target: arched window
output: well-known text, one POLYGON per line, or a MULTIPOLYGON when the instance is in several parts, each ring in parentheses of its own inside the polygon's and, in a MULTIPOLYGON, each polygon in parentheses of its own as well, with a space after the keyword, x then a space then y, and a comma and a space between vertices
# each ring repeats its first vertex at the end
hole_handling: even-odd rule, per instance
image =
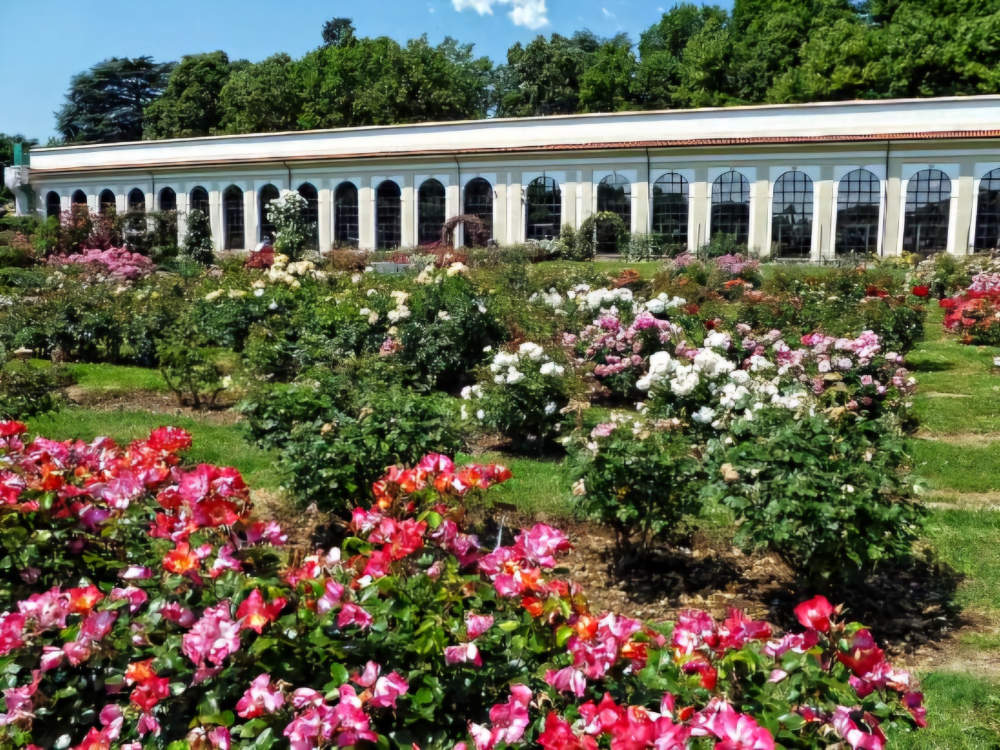
POLYGON ((935 169, 925 169, 918 172, 908 181, 904 220, 903 251, 923 254, 929 254, 946 250, 950 209, 951 181, 942 171, 935 169))
POLYGON ((336 188, 334 200, 334 235, 335 245, 339 247, 357 247, 359 243, 359 205, 357 188, 353 183, 345 181, 336 188))
MULTIPOLYGON (((597 186, 597 212, 613 212, 621 218, 627 229, 631 229, 631 184, 627 179, 616 173, 603 178, 597 186)), ((597 239, 596 248, 598 252, 609 253, 619 252, 616 233, 608 226, 603 225, 597 227, 597 239)))
POLYGON ((244 249, 245 245, 244 218, 244 198, 243 191, 235 185, 230 185, 223 194, 224 249, 244 249))
POLYGON ((792 170, 781 175, 775 183, 772 204, 772 243, 778 257, 809 257, 811 250, 813 214, 813 183, 810 177, 802 171, 792 170))
POLYGON ((145 212, 145 197, 143 191, 137 188, 134 188, 129 192, 127 200, 128 210, 130 212, 145 212))
POLYGON ((259 239, 269 238, 273 238, 275 234, 275 225, 269 219, 268 209, 269 203, 279 197, 279 191, 277 187, 271 184, 266 184, 258 190, 259 239))
MULTIPOLYGON (((485 237, 492 238, 493 234, 493 188, 485 178, 477 177, 468 182, 465 187, 463 213, 467 215, 473 215, 479 218, 483 223, 485 237)), ((467 236, 466 240, 467 244, 472 239, 467 236)))
POLYGON ((71 205, 75 206, 79 205, 86 206, 87 204, 87 197, 83 190, 78 189, 72 194, 71 201, 71 205))
POLYGON ((873 254, 877 253, 880 206, 881 201, 880 184, 878 177, 867 169, 855 169, 848 173, 840 180, 838 188, 835 253, 862 253, 873 254))
POLYGON ((201 186, 197 186, 191 190, 189 198, 191 210, 197 210, 208 215, 210 210, 209 205, 209 198, 207 190, 201 186))
POLYGON ((988 251, 994 251, 1000 248, 1000 169, 995 169, 987 173, 981 180, 978 195, 976 228, 974 238, 974 248, 975 252, 988 251))
POLYGON ((103 215, 115 212, 117 207, 115 194, 109 189, 105 189, 100 193, 99 200, 99 213, 103 215))
POLYGON ((712 185, 711 226, 711 235, 726 234, 732 235, 737 243, 744 244, 749 240, 749 217, 750 213, 749 182, 742 174, 733 169, 718 176, 712 185))
POLYGON ((301 197, 306 200, 306 205, 304 217, 311 227, 311 233, 310 238, 307 242, 306 247, 313 250, 318 250, 318 192, 313 184, 306 182, 299 186, 298 192, 301 197))
POLYGON ((393 180, 385 180, 378 187, 376 191, 376 249, 392 249, 398 247, 401 242, 401 189, 393 180))
POLYGON ((526 190, 525 204, 526 218, 526 239, 532 240, 539 240, 553 238, 559 236, 561 221, 561 190, 553 178, 543 176, 536 178, 530 182, 526 190))
POLYGON ((61 200, 59 194, 54 191, 49 191, 46 196, 46 217, 59 217, 61 210, 61 200))
POLYGON ((688 181, 680 173, 668 172, 657 179, 653 186, 652 232, 660 237, 671 250, 683 252, 687 250, 688 235, 689 191, 688 181))
POLYGON ((159 211, 176 211, 177 207, 176 193, 171 187, 166 187, 161 189, 159 195, 159 211))
POLYGON ((446 217, 445 200, 445 189, 441 182, 435 179, 428 179, 421 184, 418 191, 418 245, 437 243, 440 239, 441 229, 446 217))

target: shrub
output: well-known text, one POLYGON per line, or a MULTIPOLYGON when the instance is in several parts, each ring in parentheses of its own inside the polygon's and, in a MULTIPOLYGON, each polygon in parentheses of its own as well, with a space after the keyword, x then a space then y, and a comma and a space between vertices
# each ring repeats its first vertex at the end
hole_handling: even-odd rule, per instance
POLYGON ((818 585, 863 577, 881 564, 907 557, 920 531, 923 507, 911 499, 911 488, 900 470, 907 462, 899 429, 891 417, 875 420, 780 408, 765 408, 755 411, 751 418, 736 419, 729 430, 732 445, 720 440, 713 449, 717 488, 725 503, 738 517, 737 543, 747 548, 764 548, 774 551, 806 581, 818 585))
POLYGON ((131 252, 124 247, 104 249, 86 249, 71 255, 51 255, 48 260, 49 265, 62 268, 76 265, 99 277, 103 276, 120 281, 133 281, 151 273, 156 268, 149 258, 141 254, 131 252))
POLYGON ((692 443, 677 420, 648 420, 625 417, 597 425, 585 435, 578 435, 567 442, 574 479, 574 494, 580 497, 580 511, 615 530, 619 562, 648 552, 654 541, 665 536, 676 537, 682 529, 684 517, 699 511, 698 488, 703 477, 699 462, 694 456, 692 443))
POLYGON ((588 260, 594 258, 601 236, 613 235, 616 247, 620 250, 627 248, 630 240, 630 229, 616 212, 602 211, 587 217, 581 224, 576 236, 576 246, 574 255, 566 257, 575 260, 588 260))
POLYGON ((209 215, 197 209, 191 209, 187 215, 187 229, 183 245, 184 253, 194 260, 204 265, 210 265, 214 257, 214 250, 209 215))
POLYGON ((59 407, 61 401, 59 392, 63 378, 61 372, 51 367, 39 367, 29 362, 18 359, 5 359, 0 365, 0 419, 22 419, 53 411, 59 407))
POLYGON ((296 192, 287 192, 278 198, 271 200, 265 209, 268 221, 275 226, 276 232, 274 247, 277 252, 283 254, 293 261, 300 258, 315 229, 315 224, 306 221, 307 201, 296 192))
POLYGON ((533 740, 545 748, 595 745, 597 737, 678 743, 699 742, 814 748, 843 740, 875 746, 889 732, 926 725, 920 696, 907 672, 890 667, 868 629, 839 622, 839 610, 819 596, 795 608, 804 632, 781 635, 735 610, 720 624, 703 612, 684 612, 669 636, 622 615, 593 613, 575 582, 557 578, 551 570, 570 543, 562 532, 539 523, 489 552, 464 527, 463 500, 510 476, 502 466, 455 467, 444 455, 427 456, 413 469, 394 468, 375 485, 376 506, 354 512, 344 547, 318 551, 282 568, 273 549, 285 539, 277 524, 251 521, 248 491, 236 470, 211 466, 181 467, 178 452, 191 444, 189 434, 165 427, 123 449, 104 437, 90 444, 36 440, 24 447, 19 423, 1 423, 11 476, 0 513, 5 532, 0 538, 5 713, 0 738, 7 746, 71 747, 271 747, 287 739, 294 746, 452 747, 461 740, 482 750, 533 740), (52 473, 51 456, 59 456, 61 472, 52 473))
POLYGON ((219 361, 219 351, 199 344, 196 340, 192 340, 189 331, 179 328, 157 342, 157 353, 160 370, 167 385, 177 398, 180 405, 189 405, 196 409, 209 408, 214 406, 219 396, 226 390, 229 379, 219 361))
POLYGON ((561 429, 564 409, 569 403, 571 388, 564 366, 552 360, 539 345, 531 342, 524 342, 513 352, 499 351, 495 353, 487 369, 486 377, 474 386, 468 386, 462 390, 462 398, 469 403, 462 405, 463 419, 474 418, 483 425, 498 431, 511 440, 516 447, 523 449, 541 450, 551 445, 561 429))

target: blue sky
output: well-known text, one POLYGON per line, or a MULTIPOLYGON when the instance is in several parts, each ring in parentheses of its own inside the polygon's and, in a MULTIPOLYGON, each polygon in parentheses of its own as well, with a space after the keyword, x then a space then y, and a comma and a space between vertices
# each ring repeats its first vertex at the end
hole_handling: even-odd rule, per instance
POLYGON ((603 36, 625 31, 636 41, 640 32, 657 20, 664 9, 674 5, 674 0, 374 0, 359 2, 339 0, 156 0, 149 2, 122 0, 21 2, 0 0, 0 72, 0 132, 19 133, 45 141, 56 132, 53 112, 60 107, 71 76, 108 57, 150 55, 159 60, 175 60, 184 54, 223 49, 232 58, 259 60, 282 50, 296 58, 320 43, 323 22, 334 16, 352 17, 361 36, 387 35, 401 41, 427 33, 433 43, 448 35, 476 44, 476 52, 503 61, 507 48, 516 41, 528 41, 536 35, 588 28, 603 36))

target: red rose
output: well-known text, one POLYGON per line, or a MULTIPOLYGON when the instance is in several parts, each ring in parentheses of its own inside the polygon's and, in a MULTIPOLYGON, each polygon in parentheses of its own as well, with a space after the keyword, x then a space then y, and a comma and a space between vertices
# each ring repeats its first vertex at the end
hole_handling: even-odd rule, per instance
POLYGON ((929 286, 925 285, 917 285, 912 287, 911 291, 913 295, 922 298, 926 298, 929 294, 929 286))

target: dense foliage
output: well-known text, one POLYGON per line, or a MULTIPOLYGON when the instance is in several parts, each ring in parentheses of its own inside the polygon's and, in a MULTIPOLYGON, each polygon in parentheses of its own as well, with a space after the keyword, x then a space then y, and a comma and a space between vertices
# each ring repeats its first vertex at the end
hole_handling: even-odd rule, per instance
POLYGON ((822 748, 843 741, 854 747, 884 748, 886 734, 925 725, 922 697, 908 673, 891 667, 868 629, 839 621, 838 610, 820 596, 803 603, 794 612, 805 630, 784 635, 734 609, 722 624, 703 612, 683 612, 675 625, 654 627, 620 614, 592 612, 577 584, 552 574, 558 558, 571 544, 556 528, 539 523, 489 551, 465 525, 464 500, 511 476, 501 465, 456 467, 445 455, 427 455, 413 468, 394 467, 374 485, 375 505, 354 511, 344 545, 282 562, 279 549, 286 539, 278 524, 253 520, 246 486, 235 470, 206 465, 185 468, 178 454, 192 442, 184 431, 164 427, 123 448, 102 437, 89 444, 24 438, 24 424, 2 422, 0 451, 6 463, 0 544, 0 634, 4 713, 0 714, 0 738, 11 747, 228 748, 234 746, 316 748, 374 743, 382 747, 452 747, 459 741, 481 750, 534 741, 546 748, 593 747, 606 736, 616 745, 822 748))
POLYGON ((722 105, 994 93, 1000 88, 1000 49, 994 41, 1000 28, 1000 9, 983 0, 873 0, 861 4, 842 0, 735 0, 732 9, 683 3, 672 6, 633 43, 624 33, 608 37, 589 31, 538 37, 527 43, 515 42, 499 65, 473 54, 473 46, 448 38, 433 46, 424 36, 402 44, 390 38, 358 36, 348 18, 331 19, 323 30, 323 45, 296 59, 282 52, 259 62, 232 61, 221 51, 185 56, 173 69, 144 58, 107 60, 73 78, 58 123, 65 139, 94 141, 169 137, 476 118, 722 105))

